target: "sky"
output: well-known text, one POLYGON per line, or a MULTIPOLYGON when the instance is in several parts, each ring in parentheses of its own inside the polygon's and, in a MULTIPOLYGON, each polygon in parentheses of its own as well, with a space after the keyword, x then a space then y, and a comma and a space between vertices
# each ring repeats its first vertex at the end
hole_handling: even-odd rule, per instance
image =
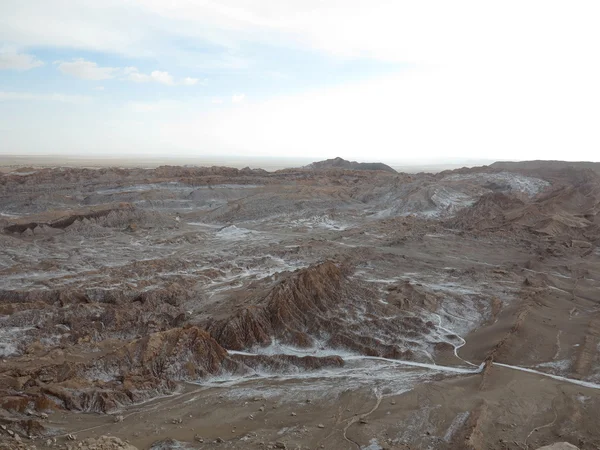
POLYGON ((596 0, 443 1, 361 0, 1 0, 0 5, 0 154, 50 154, 92 156, 132 156, 139 155, 300 157, 322 159, 339 156, 355 160, 441 162, 465 159, 508 160, 551 159, 600 161, 600 3, 596 0))

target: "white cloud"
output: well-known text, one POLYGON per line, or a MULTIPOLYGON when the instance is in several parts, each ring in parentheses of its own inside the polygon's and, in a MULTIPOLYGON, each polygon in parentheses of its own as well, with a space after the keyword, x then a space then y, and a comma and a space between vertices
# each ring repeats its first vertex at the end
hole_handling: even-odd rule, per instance
POLYGON ((99 91, 103 91, 105 90, 104 86, 97 86, 92 89, 99 91))
POLYGON ((137 68, 133 67, 126 67, 124 70, 124 74, 125 74, 127 79, 134 82, 140 83, 147 82, 151 80, 150 76, 146 74, 140 73, 137 68))
MULTIPOLYGON (((176 84, 173 78, 168 72, 156 70, 148 74, 141 73, 137 68, 133 67, 127 67, 123 70, 128 80, 140 83, 152 81, 171 86, 176 84)), ((191 78, 186 78, 187 80, 191 78)))
POLYGON ((185 78, 181 80, 178 84, 179 84, 187 86, 195 86, 193 85, 207 86, 208 84, 208 79, 202 79, 190 77, 185 77, 185 78))
POLYGON ((182 82, 182 84, 189 86, 195 85, 197 84, 199 80, 198 78, 186 77, 182 82))
POLYGON ((223 100, 220 98, 213 98, 211 101, 212 104, 223 104, 223 100))
POLYGON ((133 72, 128 75, 129 80, 139 83, 147 82, 151 79, 149 75, 144 74, 137 72, 133 72))
MULTIPOLYGON (((91 80, 101 80, 114 78, 119 74, 123 74, 127 80, 140 83, 149 82, 151 81, 171 86, 177 84, 172 75, 165 71, 154 70, 149 74, 142 73, 136 67, 130 66, 124 68, 104 67, 99 67, 95 62, 87 61, 79 58, 69 62, 65 62, 57 61, 58 69, 62 72, 82 79, 91 80)), ((180 84, 189 85, 193 85, 200 81, 196 78, 187 77, 182 80, 180 84)))
POLYGON ((21 71, 29 70, 44 65, 43 62, 32 55, 24 53, 20 53, 14 49, 10 49, 5 47, 0 49, 0 70, 5 69, 11 69, 21 71))
POLYGON ((173 85, 175 84, 172 76, 167 72, 155 70, 151 72, 150 77, 155 81, 164 84, 169 85, 173 85))
POLYGON ((44 94, 24 92, 0 91, 0 102, 5 101, 54 101, 64 103, 80 104, 90 102, 91 98, 87 96, 64 94, 56 93, 44 94))
POLYGON ((65 74, 73 76, 81 79, 94 81, 110 79, 115 77, 119 69, 111 67, 100 67, 95 62, 87 61, 81 58, 77 58, 70 62, 66 62, 58 61, 58 70, 65 74))
POLYGON ((148 102, 128 102, 126 105, 126 109, 136 113, 154 113, 167 111, 175 109, 181 107, 180 103, 176 101, 166 100, 158 100, 160 101, 148 102))
POLYGON ((246 98, 245 94, 235 94, 233 95, 232 96, 232 100, 231 98, 232 103, 239 103, 244 102, 246 98))

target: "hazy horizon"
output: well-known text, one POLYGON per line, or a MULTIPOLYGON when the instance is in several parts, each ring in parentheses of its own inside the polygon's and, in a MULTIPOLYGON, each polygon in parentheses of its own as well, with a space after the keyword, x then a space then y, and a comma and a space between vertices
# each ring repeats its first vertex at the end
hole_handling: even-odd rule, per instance
MULTIPOLYGON (((312 158, 290 157, 271 157, 246 155, 202 156, 185 155, 165 156, 147 156, 137 155, 136 157, 123 155, 88 156, 80 155, 0 155, 0 168, 11 169, 28 166, 39 167, 107 167, 112 166, 132 168, 154 168, 162 165, 195 166, 226 166, 240 169, 245 167, 260 168, 270 171, 304 166, 319 160, 312 158)), ((451 160, 442 162, 438 161, 373 161, 366 159, 356 162, 381 162, 388 165, 398 171, 411 172, 429 171, 434 172, 455 168, 488 165, 494 162, 490 160, 451 160)))

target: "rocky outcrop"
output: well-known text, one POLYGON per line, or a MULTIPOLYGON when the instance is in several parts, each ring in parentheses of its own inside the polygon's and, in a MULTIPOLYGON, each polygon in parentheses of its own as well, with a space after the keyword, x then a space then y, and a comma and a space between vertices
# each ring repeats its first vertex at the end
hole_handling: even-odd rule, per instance
POLYGON ((40 361, 38 367, 32 370, 14 369, 4 373, 0 381, 0 407, 18 413, 29 411, 42 412, 54 408, 90 412, 108 412, 161 395, 173 393, 176 389, 178 381, 193 381, 226 374, 244 375, 257 372, 291 373, 344 366, 341 357, 300 357, 288 355, 230 355, 205 331, 192 326, 155 333, 130 341, 110 352, 86 362, 73 363, 60 356, 40 361))
POLYGON ((486 194, 481 197, 473 205, 458 212, 455 217, 447 221, 448 226, 458 229, 465 230, 470 230, 475 229, 479 230, 492 229, 497 229, 503 226, 506 220, 506 213, 510 210, 524 206, 524 202, 513 196, 499 192, 486 194))
POLYGON ((37 228, 48 227, 58 229, 65 229, 78 221, 81 222, 85 220, 95 220, 109 216, 112 212, 122 212, 126 210, 133 210, 132 205, 124 205, 116 209, 113 208, 107 209, 94 210, 83 213, 66 215, 56 219, 43 222, 35 222, 17 223, 5 226, 4 228, 4 232, 11 233, 17 233, 21 234, 28 230, 34 231, 37 228))
POLYGON ((413 311, 421 308, 433 312, 437 310, 439 306, 439 299, 424 289, 406 280, 404 283, 396 285, 391 285, 388 289, 387 302, 394 305, 403 310, 413 311))
POLYGON ((3 408, 21 411, 60 408, 79 411, 95 411, 106 412, 159 395, 173 392, 178 380, 193 380, 237 369, 240 365, 230 361, 225 350, 204 331, 194 327, 187 327, 150 334, 142 338, 131 341, 109 353, 86 362, 73 363, 65 359, 47 362, 34 370, 15 369, 3 375, 15 381, 4 386, 3 395, 13 395, 12 406, 3 403, 3 408), (15 384, 16 380, 22 380, 20 390, 15 384))
POLYGON ((482 383, 482 387, 485 383, 485 377, 491 368, 491 365, 495 359, 504 357, 510 350, 510 344, 514 339, 518 338, 518 333, 522 328, 532 308, 532 302, 530 301, 523 304, 516 313, 512 327, 508 330, 490 351, 485 360, 486 364, 484 372, 484 380, 482 383))
POLYGON ((332 320, 326 314, 337 307, 342 299, 342 284, 343 274, 341 269, 331 262, 326 262, 315 266, 301 270, 280 282, 265 295, 252 305, 239 308, 231 317, 210 323, 207 328, 217 341, 226 348, 234 350, 241 350, 257 345, 267 345, 275 338, 285 343, 300 347, 310 347, 314 342, 310 334, 317 334, 324 325, 332 320))
POLYGON ((19 347, 21 354, 31 343, 42 342, 66 345, 83 343, 94 344, 110 338, 131 339, 181 326, 185 318, 185 311, 181 306, 182 301, 188 294, 177 291, 177 286, 173 286, 173 290, 165 289, 148 290, 143 292, 111 289, 10 291, 0 291, 0 313, 5 314, 0 324, 4 327, 29 328, 26 338, 20 340, 19 347))
POLYGON ((359 170, 382 171, 393 173, 397 173, 394 169, 387 165, 379 162, 371 163, 359 163, 355 161, 350 161, 337 157, 335 158, 312 163, 304 168, 306 169, 317 170, 343 169, 348 170, 359 170))
POLYGON ((435 298, 420 292, 409 284, 392 289, 390 296, 393 300, 393 304, 386 304, 372 300, 376 293, 347 276, 346 269, 329 261, 288 274, 268 290, 252 294, 237 300, 239 306, 227 317, 208 320, 205 325, 210 334, 225 348, 233 350, 242 350, 265 346, 276 343, 299 348, 329 348, 355 352, 363 355, 405 359, 413 359, 410 340, 430 333, 433 324, 424 322, 421 318, 400 313, 402 309, 409 310, 411 305, 435 309, 435 298), (372 332, 373 328, 379 330, 376 337, 372 332))
POLYGON ((175 328, 164 332, 154 333, 131 342, 104 357, 98 359, 86 368, 88 378, 93 378, 95 373, 98 377, 118 379, 123 373, 129 376, 140 376, 152 379, 185 380, 195 379, 217 374, 223 371, 223 364, 227 357, 227 352, 206 332, 195 327, 175 328))
POLYGON ((598 358, 598 346, 600 342, 600 317, 596 313, 589 321, 584 337, 583 344, 579 346, 576 354, 576 358, 573 366, 575 378, 584 379, 588 376, 598 358))

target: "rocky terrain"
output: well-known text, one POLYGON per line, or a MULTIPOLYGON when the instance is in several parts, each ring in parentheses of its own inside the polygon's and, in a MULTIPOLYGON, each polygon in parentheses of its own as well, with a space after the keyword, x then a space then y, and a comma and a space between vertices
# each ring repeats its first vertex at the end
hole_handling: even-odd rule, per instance
POLYGON ((597 418, 600 413, 600 176, 594 169, 566 164, 491 166, 429 174, 400 174, 379 164, 358 167, 332 160, 302 168, 273 171, 212 167, 104 168, 100 169, 22 167, 0 175, 0 448, 169 449, 174 448, 221 449, 535 449, 540 447, 594 449, 600 446, 597 418))
POLYGON ((546 160, 536 160, 534 161, 520 161, 516 162, 502 161, 495 162, 489 166, 496 169, 511 170, 517 170, 521 169, 532 170, 556 170, 563 169, 566 167, 581 169, 590 169, 600 173, 600 163, 596 162, 580 161, 570 161, 570 162, 546 160))

